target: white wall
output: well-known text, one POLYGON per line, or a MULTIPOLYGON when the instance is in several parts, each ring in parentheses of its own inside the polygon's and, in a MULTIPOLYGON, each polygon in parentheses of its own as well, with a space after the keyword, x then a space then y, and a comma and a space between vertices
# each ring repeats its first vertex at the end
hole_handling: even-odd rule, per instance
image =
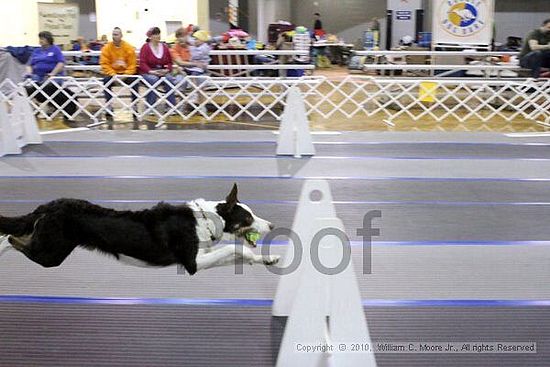
MULTIPOLYGON (((0 0, 0 46, 6 46, 11 45, 15 46, 30 45, 38 45, 38 35, 39 31, 38 26, 38 0, 0 0)), ((57 1, 51 0, 42 0, 39 2, 47 2, 52 3, 57 1)))
MULTIPOLYGON (((496 42, 506 43, 506 38, 509 36, 516 36, 524 39, 527 34, 528 33, 536 28, 540 27, 542 23, 545 19, 550 19, 550 11, 545 13, 527 12, 520 13, 506 12, 499 12, 495 13, 496 32, 496 36, 495 38, 496 42)), ((549 10, 550 8, 550 2, 549 4, 549 10)))
POLYGON ((97 28, 97 35, 106 34, 110 37, 113 27, 117 26, 123 29, 124 39, 132 44, 136 47, 140 47, 144 42, 146 38, 145 32, 151 27, 156 26, 161 29, 161 35, 164 40, 167 36, 166 26, 165 21, 181 21, 183 25, 198 23, 198 6, 197 2, 202 0, 180 0, 176 1, 168 0, 96 0, 97 28))

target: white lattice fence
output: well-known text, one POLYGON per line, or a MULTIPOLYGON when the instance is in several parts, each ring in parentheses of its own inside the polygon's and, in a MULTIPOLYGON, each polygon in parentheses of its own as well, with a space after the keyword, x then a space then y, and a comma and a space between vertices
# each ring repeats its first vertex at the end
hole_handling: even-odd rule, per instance
MULTIPOLYGON (((121 78, 115 77, 105 85, 100 78, 60 78, 49 81, 55 88, 55 92, 43 96, 42 103, 35 98, 45 91, 46 86, 28 82, 24 85, 35 89, 29 96, 33 108, 40 117, 51 119, 61 115, 71 119, 79 116, 97 122, 115 111, 125 110, 140 120, 151 115, 156 117, 161 124, 171 116, 178 116, 185 120, 199 115, 206 119, 226 119, 232 121, 243 119, 258 121, 262 119, 280 120, 285 104, 287 93, 291 86, 299 86, 309 115, 317 115, 325 119, 340 117, 351 119, 362 116, 381 117, 391 125, 397 118, 417 121, 428 118, 440 122, 451 119, 461 122, 474 118, 485 123, 497 118, 510 122, 519 119, 531 120, 546 125, 550 124, 550 81, 525 80, 521 81, 450 79, 421 80, 405 79, 378 79, 366 76, 352 76, 336 81, 321 77, 285 78, 229 78, 187 77, 170 87, 170 92, 176 95, 176 105, 169 104, 168 94, 158 89, 163 81, 150 84, 139 76, 121 78), (146 93, 154 93, 158 98, 150 107, 145 101, 146 93), (64 109, 70 103, 76 103, 76 112, 70 115, 64 109), (107 91, 112 97, 108 104, 104 96, 107 91), (56 99, 62 93, 65 98, 56 99), (137 82, 141 86, 136 91, 137 82)), ((18 86, 6 79, 0 85, 0 99, 11 101, 18 86)))
POLYGON ((534 121, 544 124, 550 123, 550 81, 536 81, 532 80, 516 81, 452 79, 448 80, 377 79, 372 77, 355 77, 351 76, 341 81, 326 80, 316 90, 316 96, 305 98, 309 113, 316 113, 326 119, 342 116, 349 119, 363 115, 368 117, 384 115, 388 124, 401 117, 414 121, 430 118, 438 122, 453 119, 463 123, 471 118, 486 122, 496 118, 500 118, 510 122, 520 118, 534 121))
MULTIPOLYGON (((78 78, 66 77, 53 79, 41 85, 29 80, 22 84, 31 90, 29 97, 33 108, 38 116, 50 120, 61 115, 70 119, 81 116, 96 122, 116 110, 128 111, 139 120, 151 115, 158 118, 161 123, 170 116, 179 116, 184 119, 200 115, 205 118, 221 117, 232 121, 245 117, 257 121, 264 118, 280 119, 288 90, 292 86, 298 86, 307 97, 325 78, 306 77, 302 78, 217 78, 188 76, 171 86, 167 94, 161 87, 164 81, 160 80, 151 84, 138 75, 124 78, 115 77, 104 84, 101 78, 78 78), (145 101, 147 93, 153 93, 158 98, 149 106, 145 101), (64 109, 71 103, 77 104, 77 111, 70 114, 64 109), (168 96, 172 92, 176 97, 176 104, 169 103, 168 96), (45 93, 52 86, 56 90, 52 93, 45 93), (106 101, 105 92, 111 96, 110 102, 106 101), (209 113, 203 108, 208 105, 209 113), (139 83, 139 90, 133 88, 139 83)), ((0 84, 0 99, 11 100, 16 86, 12 81, 6 80, 0 84)))

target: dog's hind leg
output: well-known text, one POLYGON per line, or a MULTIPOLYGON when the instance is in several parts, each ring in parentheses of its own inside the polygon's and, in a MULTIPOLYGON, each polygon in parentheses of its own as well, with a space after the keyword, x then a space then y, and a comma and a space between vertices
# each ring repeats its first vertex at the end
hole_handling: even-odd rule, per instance
POLYGON ((32 231, 31 233, 24 234, 17 236, 16 236, 12 234, 8 235, 7 238, 8 242, 16 249, 20 251, 22 251, 24 247, 28 246, 32 239, 33 235, 36 230, 37 224, 43 219, 45 215, 39 215, 41 216, 37 217, 33 224, 32 231))
POLYGON ((41 218, 35 223, 34 230, 28 242, 26 237, 19 237, 9 236, 8 240, 16 250, 20 251, 31 260, 45 267, 52 267, 59 266, 74 249, 76 246, 63 236, 62 220, 53 216, 46 216, 41 218))
POLYGON ((34 226, 36 222, 41 216, 34 213, 31 213, 26 215, 17 217, 6 217, 0 216, 0 235, 7 235, 9 234, 17 236, 21 236, 32 232, 34 226))
POLYGON ((12 235, 9 235, 7 239, 10 244, 16 249, 21 252, 25 247, 27 247, 31 241, 32 237, 32 233, 28 235, 21 236, 17 237, 12 235))

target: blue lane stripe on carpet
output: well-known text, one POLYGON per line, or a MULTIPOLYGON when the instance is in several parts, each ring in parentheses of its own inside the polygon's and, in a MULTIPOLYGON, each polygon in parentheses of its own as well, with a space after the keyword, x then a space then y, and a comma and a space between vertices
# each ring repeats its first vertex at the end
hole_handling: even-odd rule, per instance
MULTIPOLYGON (((25 295, 2 295, 0 298, 0 303, 31 303, 54 304, 94 304, 117 305, 176 305, 199 306, 225 306, 248 307, 272 307, 273 301, 269 299, 229 299, 175 298, 96 298, 74 297, 35 296, 25 295)), ((546 307, 550 306, 550 300, 479 300, 475 299, 455 300, 389 300, 379 299, 377 300, 363 300, 363 306, 368 307, 546 307)))

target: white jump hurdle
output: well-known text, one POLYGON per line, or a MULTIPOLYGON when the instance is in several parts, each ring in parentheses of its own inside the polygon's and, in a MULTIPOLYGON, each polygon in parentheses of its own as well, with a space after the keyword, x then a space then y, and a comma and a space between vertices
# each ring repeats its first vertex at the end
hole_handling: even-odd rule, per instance
POLYGON ((297 87, 294 86, 289 89, 286 102, 287 102, 281 121, 277 146, 277 155, 290 155, 299 158, 302 156, 311 156, 315 155, 315 151, 309 127, 309 123, 305 106, 302 95, 297 87))
MULTIPOLYGON (((297 344, 308 345, 348 345, 359 342, 372 345, 351 258, 351 249, 341 220, 336 217, 328 182, 321 180, 309 180, 304 184, 292 229, 298 236, 293 241, 301 241, 302 256, 297 269, 281 277, 272 311, 274 316, 289 316, 286 326, 277 361, 276 367, 298 366, 303 367, 339 366, 355 366, 376 367, 376 361, 372 351, 354 352, 347 350, 332 349, 319 353, 296 352, 297 344), (318 269, 317 261, 327 269, 339 269, 338 272, 325 272, 318 269), (314 253, 318 255, 316 260, 311 257, 314 253), (317 251, 311 251, 313 245, 317 251)), ((296 243, 292 242, 288 249, 282 265, 287 268, 296 255, 296 243)))
POLYGON ((0 102, 0 143, 1 141, 0 150, 0 157, 5 155, 12 154, 20 154, 21 150, 18 143, 17 144, 17 139, 12 127, 5 102, 0 102))
POLYGON ((39 132, 35 117, 32 110, 26 93, 23 88, 20 88, 14 96, 12 102, 11 112, 8 113, 7 103, 0 100, 0 141, 2 144, 0 147, 0 156, 11 154, 21 154, 21 147, 31 144, 39 144, 43 142, 39 132))
POLYGON ((13 105, 11 115, 12 124, 17 131, 19 131, 18 138, 18 142, 21 147, 30 144, 41 144, 42 141, 36 120, 29 102, 27 94, 24 88, 20 88, 13 101, 13 105))

